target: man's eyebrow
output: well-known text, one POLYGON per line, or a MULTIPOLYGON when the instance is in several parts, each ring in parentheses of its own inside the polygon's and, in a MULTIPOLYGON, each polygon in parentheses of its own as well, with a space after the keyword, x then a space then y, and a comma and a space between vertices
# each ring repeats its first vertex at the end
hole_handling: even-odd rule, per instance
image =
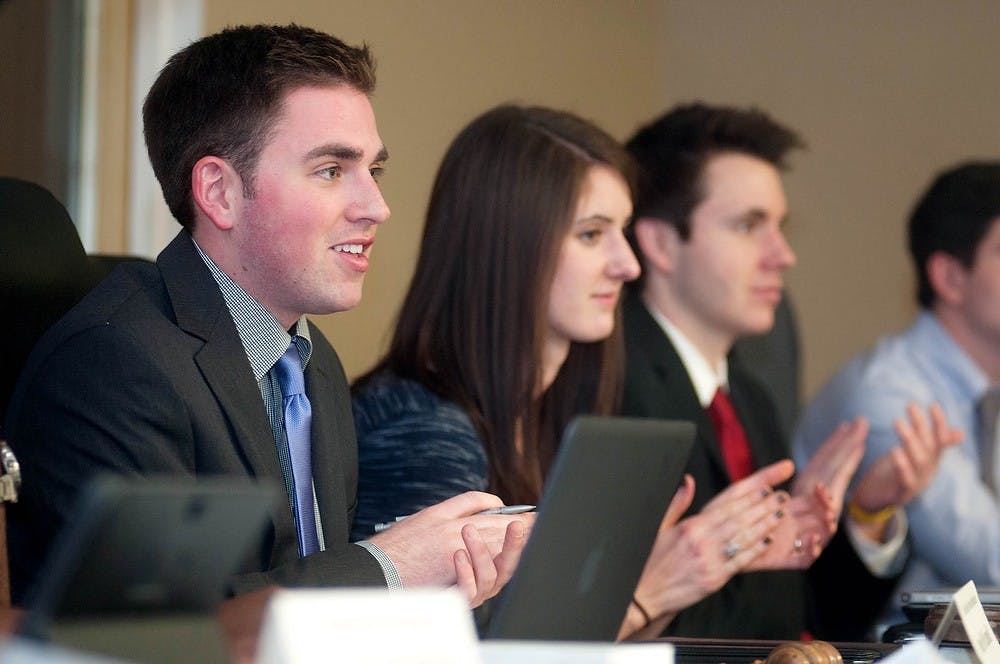
MULTIPOLYGON (((305 156, 306 161, 322 157, 330 157, 341 160, 348 161, 360 161, 364 156, 364 152, 358 148, 352 146, 341 144, 324 144, 309 151, 305 156)), ((388 159, 388 152, 383 145, 375 156, 372 162, 381 162, 388 159)))
MULTIPOLYGON (((746 210, 734 217, 734 221, 739 223, 750 222, 754 223, 767 222, 771 217, 770 213, 764 208, 753 207, 746 210)), ((786 229, 789 215, 786 211, 785 215, 777 219, 777 226, 781 229, 786 229)))

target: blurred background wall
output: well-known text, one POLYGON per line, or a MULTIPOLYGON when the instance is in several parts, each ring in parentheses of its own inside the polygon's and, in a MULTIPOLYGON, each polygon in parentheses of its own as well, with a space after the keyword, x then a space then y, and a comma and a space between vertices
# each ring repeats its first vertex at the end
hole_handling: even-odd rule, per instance
MULTIPOLYGON (((999 94, 992 54, 1000 4, 984 1, 885 0, 875 3, 767 0, 749 2, 618 0, 416 0, 206 0, 201 6, 204 33, 237 23, 293 21, 326 30, 350 42, 369 42, 379 61, 379 86, 373 99, 381 134, 392 155, 383 184, 393 216, 378 234, 362 306, 351 312, 319 319, 352 376, 376 361, 411 273, 432 178, 448 142, 469 119, 497 103, 509 101, 565 107, 592 119, 620 138, 675 103, 694 100, 759 106, 803 133, 810 149, 794 156, 786 181, 792 213, 787 231, 800 260, 787 279, 799 315, 804 351, 803 389, 809 394, 843 361, 881 335, 903 327, 913 313, 912 274, 905 252, 904 225, 911 204, 937 170, 970 157, 997 157, 1000 151, 999 94)), ((136 94, 131 67, 137 47, 135 16, 159 0, 106 0, 98 3, 99 61, 105 68, 98 91, 100 114, 94 170, 98 181, 93 250, 120 251, 129 246, 128 174, 136 168, 129 136, 136 120, 127 100, 136 94)), ((23 72, 39 37, 13 44, 9 37, 48 23, 33 8, 46 6, 38 0, 0 0, 0 173, 31 177, 49 168, 42 138, 29 138, 21 126, 46 113, 32 95, 45 75, 23 72)))

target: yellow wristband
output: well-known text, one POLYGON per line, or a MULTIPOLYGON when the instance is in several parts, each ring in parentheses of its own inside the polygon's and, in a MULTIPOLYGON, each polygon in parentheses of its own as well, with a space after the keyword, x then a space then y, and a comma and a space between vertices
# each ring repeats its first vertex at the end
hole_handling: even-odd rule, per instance
POLYGON ((876 512, 870 512, 857 505, 853 500, 848 503, 849 514, 857 521, 864 524, 879 524, 889 520, 895 513, 898 507, 894 506, 886 507, 876 512))

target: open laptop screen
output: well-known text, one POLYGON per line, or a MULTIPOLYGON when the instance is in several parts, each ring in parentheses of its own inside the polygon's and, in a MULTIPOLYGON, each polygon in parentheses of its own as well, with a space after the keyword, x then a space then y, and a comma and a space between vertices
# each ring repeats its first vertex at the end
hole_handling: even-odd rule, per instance
POLYGON ((694 441, 695 427, 689 422, 613 417, 582 416, 575 419, 565 430, 558 454, 543 491, 536 522, 513 579, 500 594, 485 638, 614 641, 670 499, 678 488, 694 441))

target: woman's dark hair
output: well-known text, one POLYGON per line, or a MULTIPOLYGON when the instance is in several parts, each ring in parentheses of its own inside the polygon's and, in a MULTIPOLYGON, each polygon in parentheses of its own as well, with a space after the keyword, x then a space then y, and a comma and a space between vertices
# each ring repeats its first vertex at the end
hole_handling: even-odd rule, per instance
POLYGON ((568 234, 588 171, 593 165, 604 164, 621 173, 631 187, 633 173, 629 156, 615 140, 592 124, 569 113, 535 107, 500 106, 476 118, 453 141, 440 167, 432 192, 417 267, 398 318, 388 354, 368 376, 386 368, 420 383, 465 409, 480 436, 490 461, 490 488, 508 503, 536 501, 565 425, 573 415, 584 412, 611 413, 617 406, 623 378, 622 343, 618 327, 609 339, 594 343, 574 343, 552 386, 539 395, 549 293, 562 243, 568 234))

